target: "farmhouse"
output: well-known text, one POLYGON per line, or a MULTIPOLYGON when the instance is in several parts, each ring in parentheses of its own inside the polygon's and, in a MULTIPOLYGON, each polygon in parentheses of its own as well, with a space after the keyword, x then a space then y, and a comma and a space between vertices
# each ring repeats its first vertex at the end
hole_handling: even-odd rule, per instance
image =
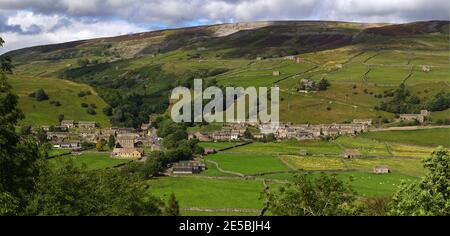
POLYGON ((295 60, 295 56, 294 55, 291 55, 283 57, 283 59, 288 60, 295 60))
POLYGON ((111 152, 111 156, 116 158, 131 159, 135 159, 133 160, 140 159, 144 154, 144 150, 141 148, 114 148, 112 154, 111 152))
POLYGON ((362 157, 362 155, 360 151, 356 149, 348 149, 344 150, 343 154, 342 154, 344 158, 350 159, 351 158, 357 158, 362 157))
POLYGON ((203 163, 196 161, 180 161, 182 162, 175 163, 173 164, 172 169, 172 173, 175 174, 192 174, 199 173, 204 170, 206 169, 206 165, 203 163))
POLYGON ((216 150, 213 148, 205 148, 204 151, 204 155, 207 155, 216 153, 216 150))
POLYGON ((274 76, 280 76, 280 71, 273 71, 272 74, 274 76))
POLYGON ((373 173, 380 174, 390 173, 390 169, 386 166, 375 166, 373 169, 373 173))
POLYGON ((216 132, 212 133, 212 139, 215 141, 227 141, 238 140, 239 138, 239 134, 238 132, 226 131, 219 131, 221 132, 216 132))
POLYGON ((77 149, 81 147, 80 142, 80 140, 68 140, 70 141, 65 141, 57 142, 57 143, 53 145, 53 148, 70 149, 77 149))
POLYGON ((308 154, 307 150, 303 149, 300 149, 299 151, 299 155, 304 156, 308 155, 308 154))
POLYGON ((72 128, 76 127, 75 126, 74 121, 72 120, 62 120, 60 124, 61 127, 65 127, 69 129, 72 128))
POLYGON ((427 72, 431 71, 431 70, 430 66, 426 65, 422 65, 422 70, 423 72, 427 72))
POLYGON ((151 126, 151 122, 147 123, 145 123, 141 124, 141 125, 140 129, 143 131, 145 131, 149 130, 149 129, 151 126))
POLYGON ((120 147, 125 148, 132 148, 134 147, 136 138, 140 137, 136 134, 130 133, 126 134, 119 134, 117 135, 116 144, 120 145, 120 147))
POLYGON ((196 132, 189 134, 189 139, 197 138, 199 141, 203 142, 212 141, 212 140, 208 133, 202 132, 196 132))
POLYGON ((420 114, 400 114, 399 116, 399 120, 402 121, 414 121, 414 120, 420 123, 422 123, 426 120, 424 119, 430 115, 430 112, 426 110, 422 110, 421 109, 420 114))
POLYGON ((81 129, 91 130, 96 128, 96 125, 94 121, 79 121, 78 123, 78 127, 81 129))
POLYGON ((70 133, 66 132, 47 132, 46 135, 47 135, 47 139, 50 140, 59 140, 64 139, 70 136, 70 133))

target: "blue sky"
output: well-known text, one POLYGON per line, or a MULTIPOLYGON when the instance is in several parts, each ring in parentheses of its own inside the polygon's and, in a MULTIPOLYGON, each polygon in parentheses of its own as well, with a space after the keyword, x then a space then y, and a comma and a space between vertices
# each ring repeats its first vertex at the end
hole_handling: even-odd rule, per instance
POLYGON ((449 20, 449 0, 378 0, 374 1, 362 0, 214 0, 138 0, 131 1, 121 0, 91 0, 87 1, 75 0, 0 0, 0 35, 6 42, 0 53, 19 48, 37 45, 63 42, 91 38, 120 35, 158 29, 221 23, 259 21, 288 20, 330 20, 368 22, 378 22, 399 23, 426 20, 449 20))

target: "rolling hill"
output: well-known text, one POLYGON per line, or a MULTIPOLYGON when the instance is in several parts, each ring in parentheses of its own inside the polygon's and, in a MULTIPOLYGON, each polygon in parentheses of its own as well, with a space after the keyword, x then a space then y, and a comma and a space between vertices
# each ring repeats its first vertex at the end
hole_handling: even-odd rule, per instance
MULTIPOLYGON (((169 104, 168 96, 171 89, 177 85, 191 86, 193 78, 203 78, 207 83, 222 86, 280 86, 281 100, 280 112, 282 120, 300 123, 319 123, 346 122, 356 118, 370 118, 389 121, 394 118, 395 112, 380 109, 380 104, 390 102, 392 94, 401 84, 405 84, 409 92, 418 98, 419 102, 409 112, 426 105, 440 92, 449 92, 449 21, 416 22, 405 24, 372 24, 341 22, 302 21, 279 21, 273 22, 238 23, 163 30, 108 38, 103 38, 26 48, 6 53, 13 59, 17 78, 28 77, 21 82, 58 78, 92 86, 103 100, 115 109, 111 119, 112 125, 137 126, 148 119, 150 113, 164 113, 169 104), (298 91, 300 79, 329 80, 330 86, 327 90, 302 93, 298 91), (290 54, 299 57, 299 61, 290 59, 290 54), (281 75, 273 75, 273 71, 279 71, 281 75)), ((449 110, 440 107, 438 112, 440 120, 450 118, 449 110)), ((46 110, 41 116, 59 113, 46 110)))

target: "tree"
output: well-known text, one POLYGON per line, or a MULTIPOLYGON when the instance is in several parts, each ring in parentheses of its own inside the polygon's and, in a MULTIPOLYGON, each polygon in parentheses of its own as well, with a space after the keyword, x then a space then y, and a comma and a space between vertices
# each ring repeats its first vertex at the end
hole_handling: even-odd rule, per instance
POLYGON ((161 215, 164 205, 159 199, 148 195, 146 183, 136 175, 132 174, 124 173, 117 169, 112 169, 100 171, 87 171, 85 166, 80 168, 75 166, 72 160, 62 160, 57 165, 46 167, 39 177, 38 187, 36 193, 31 198, 30 204, 26 208, 25 215, 53 215, 76 216, 113 216, 117 215, 130 216, 161 215))
POLYGON ((321 91, 326 90, 329 86, 330 85, 328 81, 329 80, 327 80, 323 78, 322 78, 317 85, 317 90, 321 91))
POLYGON ((107 143, 106 140, 102 139, 98 139, 100 140, 97 140, 95 147, 96 147, 97 151, 103 151, 106 144, 107 143))
MULTIPOLYGON (((6 73, 11 72, 6 69, 13 67, 5 64, 9 61, 1 60, 2 65, 0 72, 0 166, 0 214, 6 214, 11 215, 18 214, 24 207, 27 204, 28 198, 35 190, 35 182, 36 178, 39 173, 39 169, 40 161, 42 156, 36 141, 33 137, 20 137, 16 132, 15 127, 18 121, 24 117, 23 113, 17 108, 18 102, 18 97, 11 92, 11 87, 7 82, 6 73)), ((2 46, 3 41, 0 37, 0 46, 2 46)))
POLYGON ((142 167, 142 169, 141 173, 142 173, 144 178, 148 179, 156 175, 161 171, 163 170, 163 160, 155 158, 148 158, 142 167))
POLYGON ((253 136, 249 129, 246 129, 243 135, 245 139, 252 139, 253 137, 253 136))
POLYGON ((392 201, 390 215, 437 216, 435 215, 450 216, 450 156, 447 149, 440 147, 432 152, 431 156, 424 160, 424 167, 429 170, 419 183, 403 184, 394 196, 392 201))
POLYGON ((22 125, 20 131, 20 135, 23 136, 30 135, 32 132, 32 127, 29 125, 22 125))
POLYGON ((351 187, 351 185, 340 180, 334 175, 321 174, 321 176, 316 178, 311 173, 302 173, 295 176, 293 182, 273 193, 269 197, 269 205, 268 209, 275 215, 292 216, 320 216, 343 215, 348 215, 353 214, 354 208, 355 194, 351 187))
POLYGON ((179 206, 178 201, 177 201, 175 196, 173 192, 169 197, 167 205, 165 208, 164 213, 167 216, 179 216, 180 212, 179 211, 179 206))
POLYGON ((108 106, 104 108, 103 109, 103 113, 107 116, 111 116, 113 115, 113 111, 112 107, 108 106))
POLYGON ((38 90, 34 92, 35 98, 38 101, 48 100, 49 98, 49 97, 43 89, 38 89, 38 90))
POLYGON ((115 147, 116 142, 115 138, 113 134, 112 133, 109 137, 108 142, 108 146, 111 150, 112 149, 115 147))
POLYGON ((64 114, 59 114, 58 116, 58 120, 60 123, 63 119, 64 121, 65 116, 64 118, 64 114))

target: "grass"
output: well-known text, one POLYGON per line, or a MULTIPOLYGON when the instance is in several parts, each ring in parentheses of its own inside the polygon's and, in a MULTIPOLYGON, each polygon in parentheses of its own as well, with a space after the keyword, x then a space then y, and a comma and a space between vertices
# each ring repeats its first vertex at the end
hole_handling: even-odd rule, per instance
POLYGON ((80 121, 95 121, 102 127, 110 127, 109 118, 101 112, 107 105, 96 93, 92 88, 87 85, 81 84, 59 79, 45 78, 36 78, 17 76, 12 76, 9 80, 15 93, 19 96, 19 108, 25 113, 25 119, 21 121, 21 124, 29 124, 34 126, 47 125, 55 125, 59 124, 58 115, 63 114, 65 119, 80 121), (38 101, 27 95, 41 88, 49 95, 49 100, 42 101, 38 101), (93 104, 97 107, 95 115, 91 115, 86 112, 86 108, 82 108, 80 103, 93 104), (82 97, 76 95, 81 91, 91 91, 92 94, 82 97), (52 100, 59 101, 61 106, 54 106, 48 102, 52 100))
POLYGON ((53 158, 48 161, 58 165, 59 161, 63 159, 71 158, 76 166, 80 167, 84 165, 86 166, 87 170, 96 170, 110 168, 129 162, 129 160, 125 160, 115 159, 110 157, 109 153, 98 153, 91 152, 87 153, 83 153, 80 155, 69 155, 53 158))
POLYGON ((333 142, 335 142, 341 146, 341 147, 351 149, 359 149, 364 156, 392 156, 387 147, 385 143, 382 143, 375 140, 366 139, 347 136, 343 136, 338 138, 338 139, 333 142))
POLYGON ((260 209, 263 205, 263 199, 260 199, 261 193, 263 189, 263 184, 260 182, 252 180, 230 179, 213 179, 189 177, 166 177, 149 180, 150 187, 148 192, 153 195, 159 196, 162 200, 166 201, 170 194, 174 193, 182 208, 189 207, 212 208, 233 208, 260 209))
MULTIPOLYGON (((365 197, 389 197, 393 195, 398 189, 402 182, 409 183, 415 182, 419 180, 419 178, 401 174, 397 173, 381 174, 375 174, 366 172, 354 171, 349 172, 342 172, 334 173, 337 177, 339 179, 343 181, 351 181, 351 185, 356 192, 358 196, 365 197)), ((275 179, 292 181, 294 178, 294 174, 275 174, 271 175, 263 176, 268 179, 275 179)), ((317 176, 321 173, 312 173, 313 176, 317 176)))
POLYGON ((308 153, 315 154, 337 154, 341 153, 340 147, 336 144, 325 141, 301 141, 290 140, 286 141, 273 143, 266 143, 256 142, 251 144, 238 147, 227 151, 227 152, 242 153, 255 153, 276 155, 277 154, 298 154, 301 149, 305 149, 308 153))
POLYGON ((405 143, 409 144, 427 146, 432 147, 436 147, 440 145, 446 147, 450 147, 450 129, 446 128, 439 128, 435 129, 410 130, 404 131, 389 131, 369 132, 361 134, 360 137, 368 138, 381 141, 392 142, 405 143))
POLYGON ((305 156, 301 156, 285 155, 280 157, 291 166, 299 170, 342 170, 346 169, 341 157, 323 157, 305 156))
POLYGON ((207 159, 217 162, 219 165, 219 167, 225 170, 236 172, 244 174, 255 174, 268 172, 281 171, 287 171, 288 169, 276 156, 264 154, 259 155, 257 154, 237 154, 221 153, 216 154, 207 156, 207 159))
POLYGON ((357 169, 362 171, 371 172, 375 166, 388 166, 392 173, 397 173, 405 175, 413 176, 417 177, 425 175, 425 170, 423 166, 422 160, 418 158, 412 158, 408 159, 402 158, 357 158, 355 159, 345 160, 345 165, 350 169, 357 169))
POLYGON ((204 148, 213 148, 217 150, 219 150, 236 146, 237 145, 242 144, 242 142, 200 142, 199 145, 204 148))
POLYGON ((70 154, 71 152, 71 150, 67 149, 50 149, 48 152, 48 156, 51 157, 53 157, 64 154, 70 154))

